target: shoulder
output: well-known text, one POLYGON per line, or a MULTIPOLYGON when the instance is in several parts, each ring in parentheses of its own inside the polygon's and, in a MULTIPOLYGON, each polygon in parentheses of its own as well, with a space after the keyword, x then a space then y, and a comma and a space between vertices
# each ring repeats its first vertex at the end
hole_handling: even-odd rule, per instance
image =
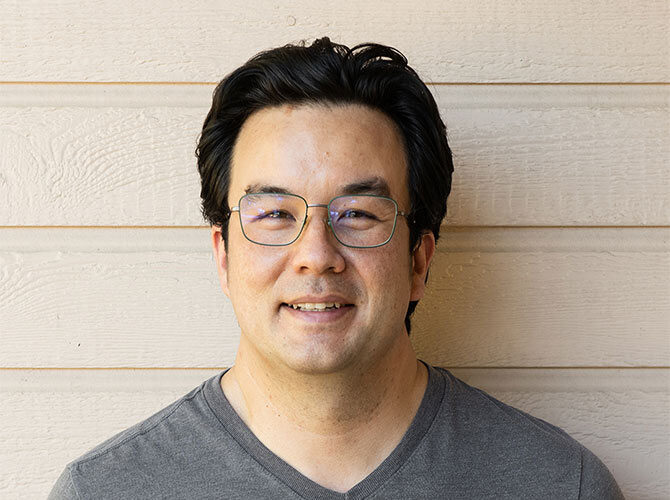
POLYGON ((595 455, 561 428, 501 401, 482 390, 471 386, 453 375, 446 369, 436 368, 445 378, 445 393, 437 424, 443 433, 448 433, 452 445, 462 457, 472 464, 486 464, 482 469, 493 478, 507 478, 512 474, 516 481, 522 480, 526 485, 538 484, 558 486, 578 498, 623 498, 616 482, 607 468, 595 455))
POLYGON ((471 386, 444 368, 436 368, 445 378, 445 395, 441 410, 442 416, 447 416, 463 428, 480 431, 477 433, 489 442, 504 442, 509 445, 530 447, 537 446, 545 447, 551 444, 551 449, 572 455, 578 455, 580 445, 561 428, 501 401, 481 389, 471 386))
POLYGON ((51 491, 49 499, 104 497, 103 492, 113 491, 120 492, 126 486, 132 485, 134 489, 146 478, 153 477, 166 471, 173 471, 175 459, 181 453, 188 453, 191 440, 196 436, 200 437, 204 434, 217 432, 219 423, 209 408, 203 393, 203 387, 219 376, 215 376, 148 418, 130 427, 99 444, 75 460, 68 464, 51 491))
POLYGON ((623 495, 616 481, 609 470, 602 461, 589 450, 582 446, 581 465, 580 498, 587 499, 624 499, 623 495))
POLYGON ((201 397, 203 384, 144 420, 122 431, 99 444, 74 461, 72 465, 83 466, 120 449, 129 448, 135 448, 141 440, 144 444, 153 439, 162 435, 171 427, 184 425, 189 420, 195 418, 198 411, 197 399, 201 397))

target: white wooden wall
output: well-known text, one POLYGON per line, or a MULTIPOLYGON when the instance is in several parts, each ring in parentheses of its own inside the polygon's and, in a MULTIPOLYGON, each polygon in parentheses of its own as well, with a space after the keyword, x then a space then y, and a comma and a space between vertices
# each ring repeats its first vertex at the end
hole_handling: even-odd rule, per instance
POLYGON ((510 403, 562 427, 598 454, 613 472, 628 498, 670 498, 670 90, 669 5, 667 1, 479 0, 278 2, 268 0, 215 2, 23 0, 0 2, 0 469, 0 498, 43 498, 66 463, 109 436, 151 414, 233 361, 239 331, 230 305, 219 290, 206 227, 200 217, 198 180, 193 150, 216 81, 258 51, 290 41, 326 35, 347 45, 372 40, 399 47, 431 86, 447 123, 456 169, 448 216, 430 278, 429 296, 418 306, 413 337, 420 358, 442 366, 510 403))

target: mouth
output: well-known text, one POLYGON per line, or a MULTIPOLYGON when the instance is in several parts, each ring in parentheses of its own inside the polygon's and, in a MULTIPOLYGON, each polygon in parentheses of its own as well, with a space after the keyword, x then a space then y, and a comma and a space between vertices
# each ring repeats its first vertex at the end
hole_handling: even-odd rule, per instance
POLYGON ((303 311, 318 312, 326 311, 330 310, 337 309, 348 306, 352 306, 352 304, 345 304, 337 302, 303 302, 301 303, 284 303, 281 305, 285 305, 295 310, 303 311))
POLYGON ((293 302, 282 302, 280 309, 285 311, 291 317, 298 320, 319 323, 335 321, 345 317, 355 308, 354 304, 341 301, 335 301, 334 299, 322 301, 308 301, 299 299, 293 302))

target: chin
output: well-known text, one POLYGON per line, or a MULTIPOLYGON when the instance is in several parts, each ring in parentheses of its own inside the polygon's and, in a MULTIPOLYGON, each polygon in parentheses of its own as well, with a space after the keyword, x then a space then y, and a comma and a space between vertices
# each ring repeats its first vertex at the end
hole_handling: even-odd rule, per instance
POLYGON ((337 373, 346 370, 355 364, 355 359, 351 352, 345 351, 335 352, 332 350, 312 350, 299 352, 297 348, 289 354, 283 356, 283 363, 291 370, 297 373, 308 375, 325 375, 337 373))

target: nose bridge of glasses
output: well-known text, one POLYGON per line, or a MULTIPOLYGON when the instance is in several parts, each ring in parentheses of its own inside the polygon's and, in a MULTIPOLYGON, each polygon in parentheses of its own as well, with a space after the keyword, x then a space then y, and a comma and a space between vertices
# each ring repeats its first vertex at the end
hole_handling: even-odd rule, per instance
POLYGON ((307 204, 307 207, 310 208, 316 208, 321 207, 326 208, 330 205, 321 203, 319 204, 307 204))
MULTIPOLYGON (((309 209, 314 208, 324 208, 328 209, 329 205, 330 204, 325 204, 322 203, 318 204, 307 204, 307 211, 305 214, 305 221, 306 223, 308 217, 309 209)), ((328 224, 330 224, 330 219, 329 214, 328 212, 326 218, 322 219, 328 224)))
MULTIPOLYGON (((328 209, 329 205, 321 203, 319 204, 307 204, 307 210, 305 214, 305 217, 302 229, 301 230, 301 234, 305 229, 309 222, 308 220, 310 217, 309 213, 309 209, 314 208, 324 208, 328 209)), ((321 219, 325 224, 328 229, 329 226, 332 232, 332 227, 329 212, 325 217, 321 219)))
MULTIPOLYGON (((309 209, 314 208, 328 208, 328 204, 307 204, 307 210, 305 213, 303 221, 301 225, 300 230, 294 241, 298 240, 303 238, 306 231, 308 231, 308 226, 310 226, 310 220, 314 218, 309 212, 309 209)), ((319 220, 324 223, 326 234, 323 235, 329 238, 327 233, 331 233, 330 237, 334 236, 333 228, 331 224, 329 214, 325 217, 316 217, 317 221, 319 220)))

